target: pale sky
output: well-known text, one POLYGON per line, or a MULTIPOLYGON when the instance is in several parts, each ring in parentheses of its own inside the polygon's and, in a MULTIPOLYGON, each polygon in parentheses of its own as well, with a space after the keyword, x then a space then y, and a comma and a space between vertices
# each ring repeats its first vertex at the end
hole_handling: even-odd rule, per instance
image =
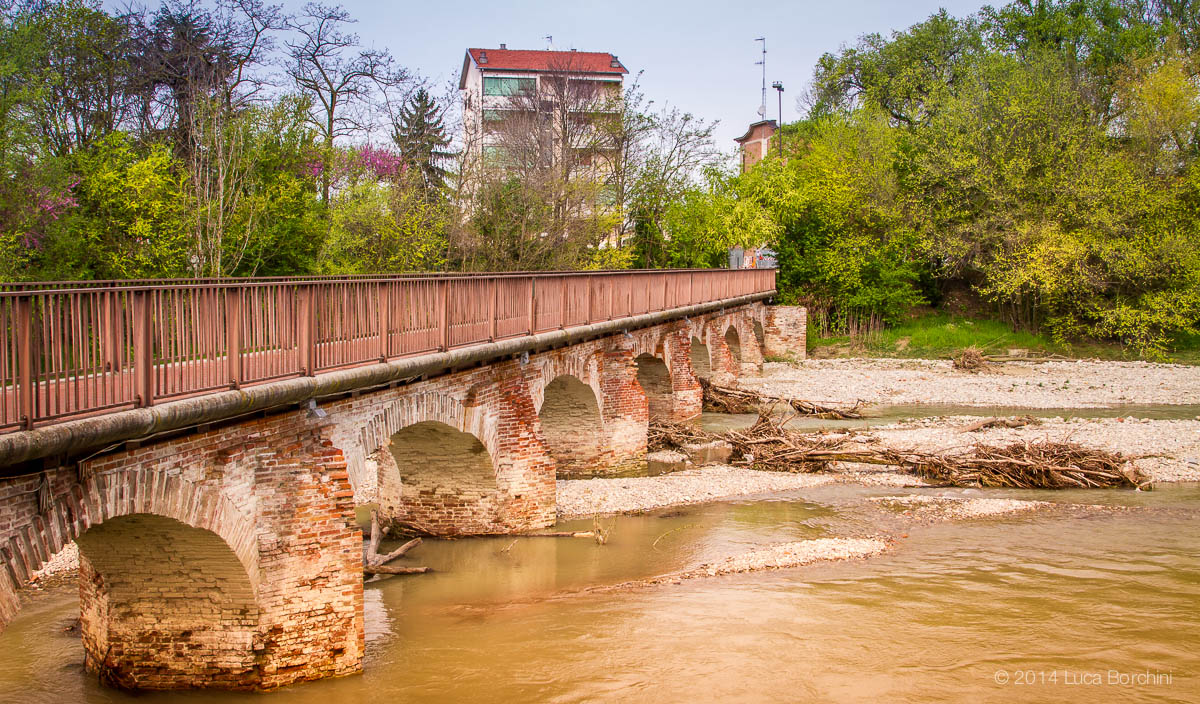
MULTIPOLYGON (((515 3, 456 1, 388 2, 353 0, 342 3, 360 21, 354 29, 365 42, 388 48, 400 63, 440 83, 458 76, 466 47, 497 48, 502 41, 511 49, 544 49, 551 34, 556 48, 614 52, 630 71, 630 77, 643 70, 641 84, 648 97, 720 123, 716 135, 721 150, 733 151, 733 141, 757 116, 762 81, 757 36, 767 37, 767 118, 777 118, 777 99, 769 83, 778 80, 784 83, 783 120, 797 119, 795 99, 809 82, 818 57, 855 41, 862 34, 908 28, 943 7, 959 18, 978 10, 987 0, 839 0, 820 2, 745 2, 626 0, 587 2, 528 0, 515 3)), ((286 0, 288 9, 299 9, 301 2, 286 0)))
MULTIPOLYGON (((753 39, 764 36, 767 43, 767 119, 778 119, 777 98, 769 83, 784 82, 783 120, 797 119, 796 99, 809 83, 817 59, 824 53, 855 42, 860 35, 908 28, 943 7, 960 18, 978 10, 986 0, 868 0, 729 2, 710 0, 608 0, 592 2, 529 0, 508 3, 467 0, 433 0, 386 2, 378 0, 343 0, 343 4, 359 22, 351 28, 368 45, 388 49, 400 64, 441 86, 457 78, 467 47, 497 48, 503 42, 511 49, 546 49, 546 35, 552 36, 555 48, 613 52, 630 71, 629 81, 640 72, 643 91, 659 105, 669 104, 708 120, 719 120, 716 135, 719 148, 732 154, 735 138, 757 117, 761 89, 760 44, 753 39)), ((288 12, 299 12, 304 0, 266 0, 282 3, 288 12)), ((106 7, 124 6, 124 2, 105 0, 106 7)), ((153 8, 158 0, 140 0, 153 8)))

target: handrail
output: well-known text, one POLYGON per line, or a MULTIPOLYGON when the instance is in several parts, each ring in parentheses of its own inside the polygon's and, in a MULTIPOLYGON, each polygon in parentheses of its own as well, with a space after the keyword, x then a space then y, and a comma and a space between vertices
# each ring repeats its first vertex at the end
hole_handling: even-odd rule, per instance
POLYGON ((111 288, 153 288, 182 285, 246 285, 266 283, 295 283, 341 281, 381 281, 462 278, 551 277, 567 274, 586 276, 670 271, 677 272, 712 271, 704 268, 686 269, 639 269, 550 271, 544 270, 526 271, 476 272, 409 272, 389 274, 352 274, 330 275, 188 277, 181 278, 137 279, 81 279, 77 280, 0 282, 0 294, 48 290, 111 288))
POLYGON ((774 291, 775 270, 731 270, 711 269, 372 276, 329 278, 230 279, 87 286, 55 287, 56 282, 43 282, 42 288, 0 291, 0 324, 7 333, 0 351, 0 433, 47 425, 82 416, 153 405, 159 402, 544 332, 774 291))

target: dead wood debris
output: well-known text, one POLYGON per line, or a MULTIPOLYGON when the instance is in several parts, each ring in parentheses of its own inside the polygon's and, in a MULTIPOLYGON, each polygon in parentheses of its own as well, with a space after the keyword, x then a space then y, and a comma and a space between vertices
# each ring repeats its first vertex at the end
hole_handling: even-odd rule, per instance
POLYGON ((386 564, 401 557, 421 543, 422 539, 418 537, 408 541, 396 549, 383 555, 378 552, 378 547, 383 535, 378 519, 377 511, 372 511, 369 544, 364 548, 363 559, 363 566, 364 576, 376 575, 417 574, 432 571, 427 567, 404 567, 390 566, 386 564))
POLYGON ((852 408, 844 409, 829 407, 807 401, 760 394, 755 392, 715 385, 711 381, 701 378, 699 380, 703 393, 703 408, 707 411, 735 414, 748 413, 759 413, 773 406, 786 406, 799 415, 828 419, 854 419, 863 418, 860 409, 863 404, 860 400, 852 408))
POLYGON ((1042 423, 1040 419, 1027 415, 1011 418, 998 418, 994 417, 985 419, 971 424, 961 429, 959 432, 964 433, 975 432, 986 429, 993 428, 1018 428, 1033 425, 1038 425, 1042 423))
POLYGON ((974 373, 988 371, 992 366, 977 347, 972 346, 962 349, 958 355, 953 358, 953 369, 974 373))
POLYGON ((788 430, 784 427, 790 418, 777 419, 761 412, 758 419, 748 430, 710 433, 678 423, 653 422, 650 435, 653 449, 671 449, 682 439, 688 442, 722 440, 734 446, 731 464, 759 470, 790 472, 810 472, 827 470, 831 461, 893 466, 917 475, 956 486, 1063 489, 1068 488, 1149 488, 1150 479, 1124 455, 1066 442, 1015 443, 1005 446, 975 445, 964 451, 938 453, 873 446, 856 433, 806 434, 788 430))

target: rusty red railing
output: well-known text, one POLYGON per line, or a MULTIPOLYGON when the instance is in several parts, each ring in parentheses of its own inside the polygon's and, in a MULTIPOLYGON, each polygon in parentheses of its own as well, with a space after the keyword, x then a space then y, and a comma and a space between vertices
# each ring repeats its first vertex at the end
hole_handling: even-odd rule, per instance
POLYGON ((130 286, 112 282, 48 282, 45 287, 0 285, 0 327, 6 331, 0 359, 0 434, 88 415, 151 405, 163 401, 642 314, 775 290, 775 270, 641 270, 629 271, 420 276, 195 280, 130 286))

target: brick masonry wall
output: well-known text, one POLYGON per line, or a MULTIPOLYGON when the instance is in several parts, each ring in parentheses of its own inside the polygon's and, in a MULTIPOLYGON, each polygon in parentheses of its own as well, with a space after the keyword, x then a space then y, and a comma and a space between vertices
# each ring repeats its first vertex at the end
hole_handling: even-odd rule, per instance
POLYGON ((803 359, 807 358, 806 343, 806 308, 797 306, 771 306, 766 309, 766 317, 763 323, 765 343, 764 354, 769 356, 788 357, 795 359, 803 359))

